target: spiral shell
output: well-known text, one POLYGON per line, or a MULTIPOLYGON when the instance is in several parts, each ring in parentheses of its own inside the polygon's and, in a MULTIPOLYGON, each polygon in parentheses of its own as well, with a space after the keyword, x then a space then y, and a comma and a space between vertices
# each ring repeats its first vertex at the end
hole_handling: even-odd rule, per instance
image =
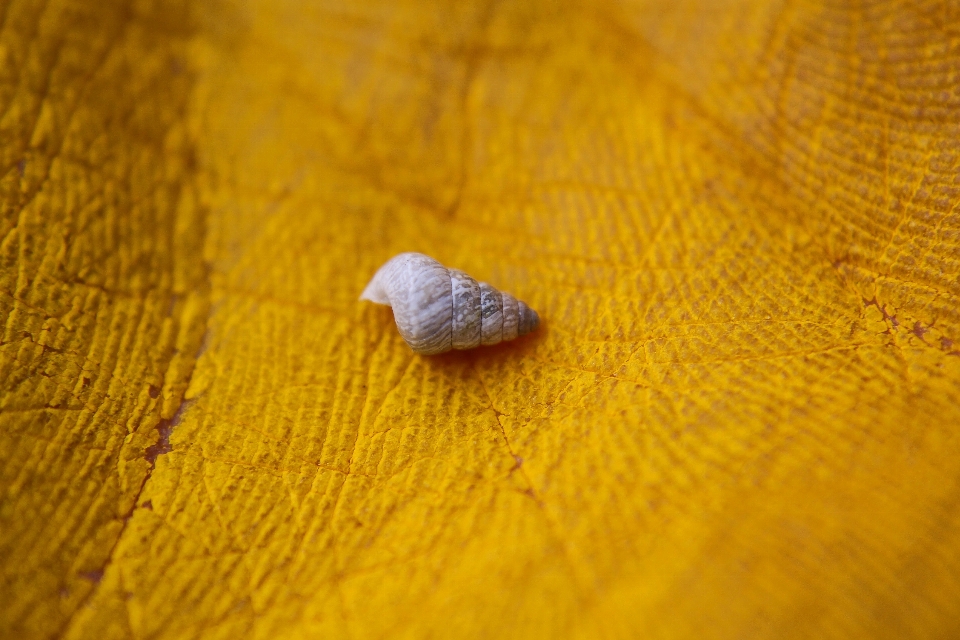
POLYGON ((462 271, 447 268, 428 256, 418 253, 401 253, 380 267, 359 299, 392 306, 399 333, 415 352, 426 355, 438 354, 454 349, 469 349, 481 345, 493 345, 534 331, 540 323, 538 314, 523 302, 484 283, 479 283, 462 271))

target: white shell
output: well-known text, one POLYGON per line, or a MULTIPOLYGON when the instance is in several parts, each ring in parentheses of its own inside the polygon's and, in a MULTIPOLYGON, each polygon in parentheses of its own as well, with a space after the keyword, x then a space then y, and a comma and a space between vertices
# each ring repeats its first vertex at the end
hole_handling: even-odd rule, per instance
POLYGON ((438 354, 454 349, 469 349, 481 345, 490 345, 509 340, 536 330, 540 322, 538 314, 527 305, 485 283, 478 283, 462 271, 447 268, 428 256, 418 253, 402 253, 391 259, 380 268, 362 293, 360 299, 391 306, 400 334, 415 352, 426 355, 438 354))

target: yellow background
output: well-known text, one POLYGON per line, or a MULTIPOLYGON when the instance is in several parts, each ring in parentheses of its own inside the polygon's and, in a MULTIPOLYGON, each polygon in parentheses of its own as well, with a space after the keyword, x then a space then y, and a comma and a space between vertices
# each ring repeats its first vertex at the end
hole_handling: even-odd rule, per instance
POLYGON ((365 2, 0 0, 0 310, 0 636, 7 638, 946 638, 960 634, 960 12, 952 2, 661 1, 365 2), (414 356, 398 336, 389 310, 356 299, 380 263, 404 250, 419 250, 529 301, 545 321, 538 334, 496 347, 429 358, 414 356))

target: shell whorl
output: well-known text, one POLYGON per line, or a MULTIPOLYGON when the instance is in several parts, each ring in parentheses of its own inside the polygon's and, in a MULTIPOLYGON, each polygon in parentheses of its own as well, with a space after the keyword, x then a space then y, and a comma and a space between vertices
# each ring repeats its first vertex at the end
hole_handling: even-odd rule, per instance
POLYGON ((438 354, 454 349, 468 349, 481 345, 493 345, 534 331, 540 323, 538 314, 527 305, 485 283, 479 283, 464 272, 447 268, 432 258, 418 253, 403 253, 392 258, 379 269, 361 295, 360 299, 392 306, 399 333, 415 352, 426 355, 438 354))

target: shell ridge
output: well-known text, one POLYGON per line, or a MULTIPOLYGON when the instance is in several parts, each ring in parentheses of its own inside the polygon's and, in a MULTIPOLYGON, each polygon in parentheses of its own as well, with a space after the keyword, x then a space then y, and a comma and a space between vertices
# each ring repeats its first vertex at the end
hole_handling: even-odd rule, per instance
POLYGON ((481 319, 482 323, 481 332, 481 343, 485 345, 493 345, 502 341, 503 313, 502 295, 500 291, 487 283, 480 283, 481 297, 481 319))
MULTIPOLYGON (((456 301, 453 289, 453 279, 451 274, 450 279, 450 316, 451 320, 450 331, 450 344, 449 349, 454 349, 453 323, 455 318, 456 308, 456 301)), ((448 275, 450 274, 450 270, 448 268, 448 275)))
POLYGON ((479 311, 478 299, 480 295, 480 287, 476 280, 461 270, 455 269, 450 269, 452 287, 453 305, 452 327, 453 333, 452 344, 454 349, 468 349, 478 346, 481 340, 481 317, 479 311))
POLYGON ((484 328, 485 320, 483 312, 484 282, 479 282, 480 290, 480 295, 478 300, 478 304, 480 308, 480 322, 481 344, 484 344, 484 335, 485 337, 484 328))

